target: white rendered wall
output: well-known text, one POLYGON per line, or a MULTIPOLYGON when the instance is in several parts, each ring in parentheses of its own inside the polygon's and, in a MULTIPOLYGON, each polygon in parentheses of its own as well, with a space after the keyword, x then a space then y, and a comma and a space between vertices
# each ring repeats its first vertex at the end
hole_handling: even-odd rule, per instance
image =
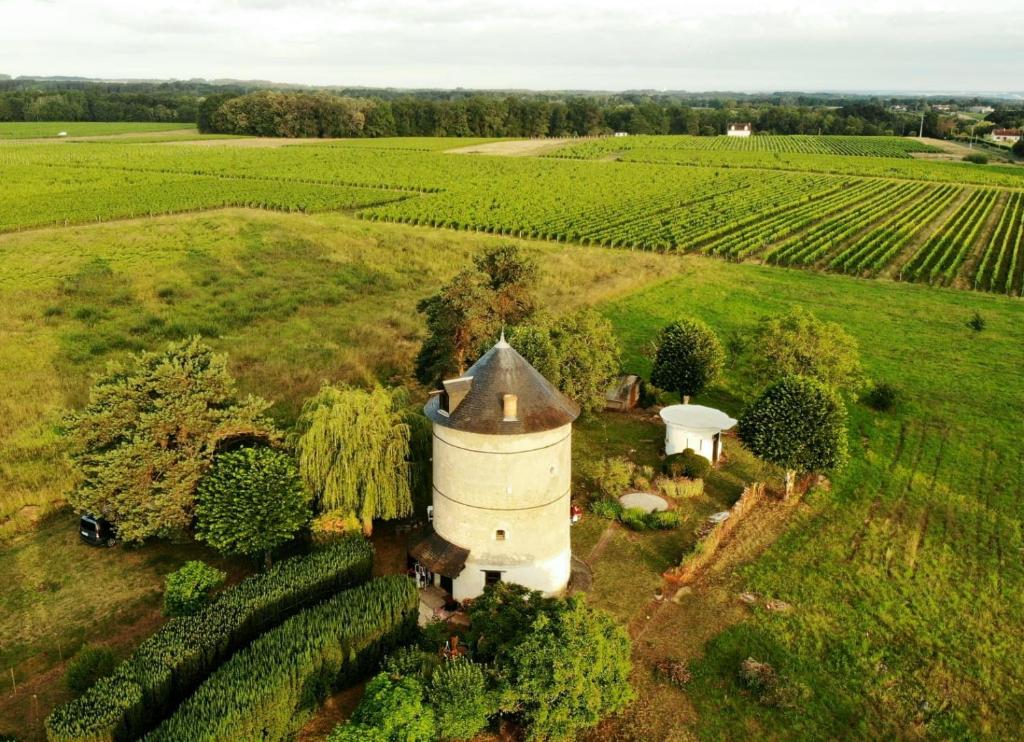
POLYGON ((484 571, 502 571, 502 581, 515 582, 550 595, 562 592, 568 584, 571 558, 570 535, 571 425, 540 433, 524 435, 484 435, 459 431, 434 424, 433 457, 433 481, 434 529, 449 542, 470 550, 464 570, 453 582, 453 598, 461 600, 478 596, 484 588, 484 571), (504 541, 497 538, 498 530, 504 531, 504 541))
POLYGON ((681 427, 677 425, 667 424, 666 429, 665 454, 670 455, 681 452, 688 448, 703 456, 713 463, 714 437, 717 431, 709 430, 694 430, 681 427))

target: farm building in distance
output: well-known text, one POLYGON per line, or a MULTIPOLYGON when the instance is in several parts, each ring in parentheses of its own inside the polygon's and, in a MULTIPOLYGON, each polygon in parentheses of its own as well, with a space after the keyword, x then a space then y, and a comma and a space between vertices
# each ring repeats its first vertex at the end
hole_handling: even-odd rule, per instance
POLYGON ((735 137, 749 137, 753 132, 751 123, 729 123, 727 130, 727 135, 735 137))
POLYGON ((561 593, 569 584, 571 555, 570 532, 571 432, 580 410, 502 338, 460 378, 444 381, 444 390, 432 394, 423 411, 433 423, 433 533, 411 548, 410 554, 430 583, 448 591, 457 602, 479 596, 486 585, 501 581, 514 582, 549 595, 561 593))
POLYGON ((1012 144, 1020 140, 1022 131, 1020 129, 1002 128, 998 128, 991 131, 991 136, 994 141, 1012 144))

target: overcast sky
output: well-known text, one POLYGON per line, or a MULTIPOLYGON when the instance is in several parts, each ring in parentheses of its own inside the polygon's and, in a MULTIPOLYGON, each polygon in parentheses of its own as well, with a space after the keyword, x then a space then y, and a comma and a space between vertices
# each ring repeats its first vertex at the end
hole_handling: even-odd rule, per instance
POLYGON ((1021 91, 1024 87, 1024 0, 879 0, 794 2, 790 0, 619 0, 504 0, 307 0, 298 3, 279 0, 136 0, 127 3, 110 0, 0 0, 0 73, 15 75, 72 75, 109 78, 237 78, 326 85, 622 90, 632 88, 742 91, 856 89, 1021 91))

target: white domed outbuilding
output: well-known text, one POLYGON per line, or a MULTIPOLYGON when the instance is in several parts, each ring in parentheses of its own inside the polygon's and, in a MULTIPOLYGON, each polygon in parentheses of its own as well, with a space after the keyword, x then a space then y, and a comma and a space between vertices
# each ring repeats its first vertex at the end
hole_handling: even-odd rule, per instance
POLYGON ((659 412, 666 425, 665 454, 670 455, 682 452, 688 448, 705 457, 714 465, 718 462, 722 449, 721 434, 736 425, 737 421, 720 410, 700 405, 680 404, 666 407, 659 412))
POLYGON ((433 394, 423 410, 433 423, 433 533, 409 550, 414 560, 433 575, 433 581, 459 601, 479 596, 487 584, 500 581, 514 582, 549 595, 562 593, 569 583, 571 562, 570 523, 572 422, 579 416, 579 407, 560 392, 502 338, 461 377, 444 382, 444 391, 433 394))

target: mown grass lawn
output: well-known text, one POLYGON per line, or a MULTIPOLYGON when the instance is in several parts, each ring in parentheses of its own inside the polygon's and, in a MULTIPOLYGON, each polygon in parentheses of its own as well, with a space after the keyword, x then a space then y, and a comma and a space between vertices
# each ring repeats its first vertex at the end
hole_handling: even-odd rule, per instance
MULTIPOLYGON (((1024 672, 1013 657, 1024 633, 1024 584, 1022 527, 1024 483, 1020 438, 1024 405, 1024 305, 1012 299, 763 268, 716 264, 698 269, 607 306, 635 369, 647 369, 643 348, 658 327, 679 315, 702 317, 724 335, 740 337, 757 318, 798 304, 842 325, 859 340, 864 363, 873 379, 894 383, 901 391, 901 403, 893 413, 876 413, 850 399, 852 461, 828 493, 817 493, 795 516, 785 535, 768 553, 740 572, 737 587, 792 603, 791 613, 756 612, 709 642, 686 693, 697 709, 701 737, 736 740, 750 735, 794 739, 865 737, 1006 738, 1019 733, 1023 719, 1024 672), (772 664, 783 679, 781 698, 762 699, 738 682, 739 663, 749 655, 772 664), (975 332, 966 325, 975 310, 987 321, 984 331, 975 332)), ((732 363, 721 386, 708 396, 726 408, 754 393, 741 363, 732 363)))

